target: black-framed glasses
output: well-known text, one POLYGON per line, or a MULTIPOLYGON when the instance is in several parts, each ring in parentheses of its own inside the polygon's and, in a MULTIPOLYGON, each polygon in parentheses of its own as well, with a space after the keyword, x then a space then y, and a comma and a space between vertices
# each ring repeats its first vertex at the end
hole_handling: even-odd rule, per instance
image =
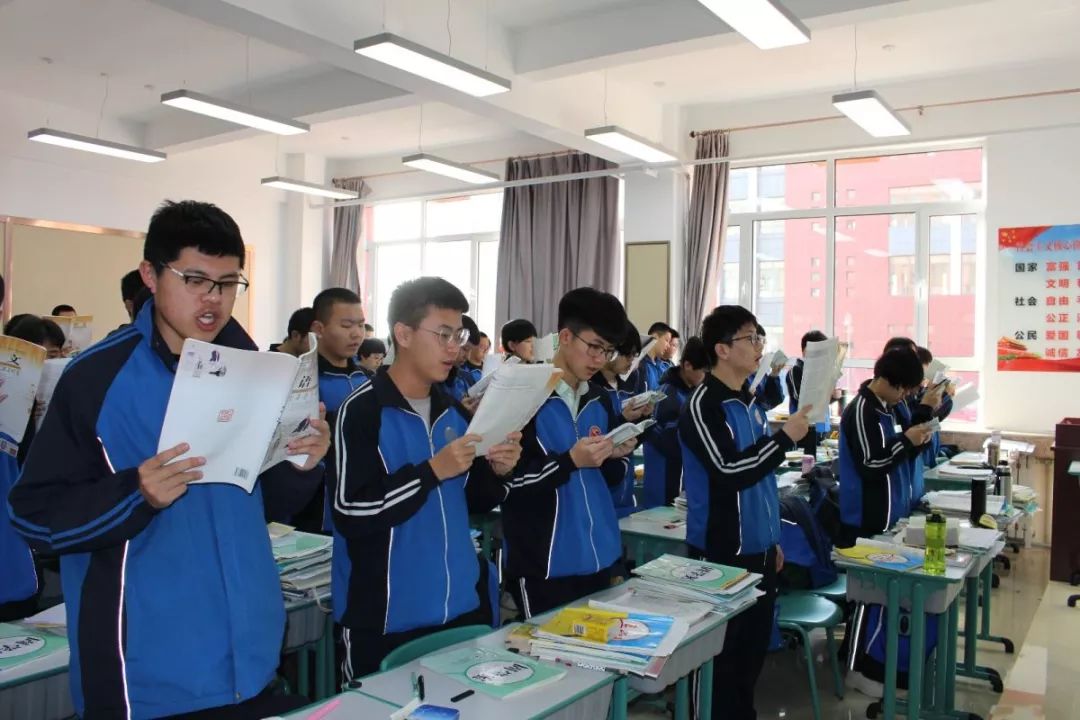
POLYGON ((608 362, 613 361, 618 355, 617 349, 597 343, 590 343, 577 334, 572 332, 573 337, 582 342, 586 347, 587 354, 591 357, 599 359, 603 358, 608 362))
POLYGON ((463 327, 455 330, 447 327, 443 327, 437 330, 432 330, 427 328, 419 327, 418 329, 435 335, 438 339, 441 345, 445 347, 456 346, 460 348, 467 343, 471 335, 469 329, 463 327))
POLYGON ((183 280, 186 290, 192 295, 205 295, 212 294, 216 288, 220 295, 233 297, 245 293, 250 283, 241 276, 235 279, 219 280, 214 280, 204 275, 181 272, 168 264, 161 264, 162 268, 170 271, 183 280))
POLYGON ((732 344, 737 341, 742 340, 749 340, 751 344, 757 347, 765 346, 766 337, 755 333, 734 337, 729 340, 727 344, 732 344))

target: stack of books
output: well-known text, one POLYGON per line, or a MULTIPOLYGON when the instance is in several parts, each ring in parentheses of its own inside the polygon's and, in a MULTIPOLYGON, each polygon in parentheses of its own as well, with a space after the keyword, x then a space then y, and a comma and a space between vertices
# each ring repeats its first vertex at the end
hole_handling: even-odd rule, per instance
POLYGON ((271 535, 273 553, 281 579, 282 592, 286 601, 296 601, 306 599, 324 600, 331 595, 331 561, 333 541, 331 537, 296 531, 288 526, 272 523, 268 528, 271 535))
POLYGON ((633 573, 639 577, 641 587, 669 597, 707 603, 713 607, 713 612, 726 616, 732 616, 752 605, 763 593, 756 588, 763 576, 745 570, 714 563, 666 554, 634 569, 633 573))
POLYGON ((687 500, 685 495, 681 494, 675 498, 672 506, 686 514, 688 507, 687 500))

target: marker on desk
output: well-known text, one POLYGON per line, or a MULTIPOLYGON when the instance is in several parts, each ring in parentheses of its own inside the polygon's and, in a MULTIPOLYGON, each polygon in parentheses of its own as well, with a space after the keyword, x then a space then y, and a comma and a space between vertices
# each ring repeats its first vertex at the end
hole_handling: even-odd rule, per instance
POLYGON ((470 689, 452 697, 450 701, 455 703, 467 698, 475 694, 473 690, 470 689))

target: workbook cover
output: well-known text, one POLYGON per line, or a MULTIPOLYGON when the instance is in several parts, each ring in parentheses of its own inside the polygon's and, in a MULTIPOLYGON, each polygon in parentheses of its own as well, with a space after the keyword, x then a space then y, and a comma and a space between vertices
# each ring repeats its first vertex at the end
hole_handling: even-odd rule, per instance
POLYGON ((836 553, 843 558, 866 564, 893 570, 904 571, 918 568, 922 566, 923 562, 917 558, 877 547, 857 545, 851 548, 837 549, 836 553))
POLYGON ((424 668, 448 677, 474 690, 499 699, 509 699, 521 693, 537 689, 555 682, 565 676, 566 671, 504 650, 474 646, 461 648, 437 655, 421 658, 420 663, 424 668))
POLYGON ((691 587, 698 591, 710 594, 724 594, 735 586, 749 574, 747 570, 704 561, 700 561, 668 554, 666 554, 633 570, 634 574, 647 578, 691 587))
POLYGON ((35 660, 68 647, 68 641, 65 637, 37 629, 32 629, 24 626, 0 623, 0 681, 4 680, 3 672, 35 660))

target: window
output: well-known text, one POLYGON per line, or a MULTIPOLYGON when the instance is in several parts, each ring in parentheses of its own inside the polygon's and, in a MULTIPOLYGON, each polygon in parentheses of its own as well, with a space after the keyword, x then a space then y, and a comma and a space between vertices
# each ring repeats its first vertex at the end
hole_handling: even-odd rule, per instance
POLYGON ((499 225, 501 221, 502 192, 494 192, 424 201, 393 202, 373 205, 365 215, 365 235, 370 238, 367 284, 371 289, 368 316, 379 336, 389 335, 387 313, 391 294, 402 282, 423 275, 442 276, 461 290, 470 304, 470 315, 489 336, 496 337, 494 301, 496 293, 499 225))
POLYGON ((729 226, 725 238, 718 291, 718 304, 739 304, 740 298, 739 264, 741 245, 740 241, 741 233, 741 226, 729 226))
MULTIPOLYGON (((729 223, 742 229, 741 248, 753 264, 724 264, 723 285, 750 287, 751 308, 769 331, 770 347, 777 347, 811 329, 819 329, 850 343, 845 381, 852 392, 868 375, 886 340, 893 335, 908 335, 943 359, 954 372, 977 382, 982 350, 975 345, 976 308, 981 302, 977 259, 984 208, 983 150, 977 147, 868 157, 835 157, 818 161, 732 169, 745 182, 746 194, 729 198, 729 223)), ((972 410, 951 420, 974 420, 972 410)))

